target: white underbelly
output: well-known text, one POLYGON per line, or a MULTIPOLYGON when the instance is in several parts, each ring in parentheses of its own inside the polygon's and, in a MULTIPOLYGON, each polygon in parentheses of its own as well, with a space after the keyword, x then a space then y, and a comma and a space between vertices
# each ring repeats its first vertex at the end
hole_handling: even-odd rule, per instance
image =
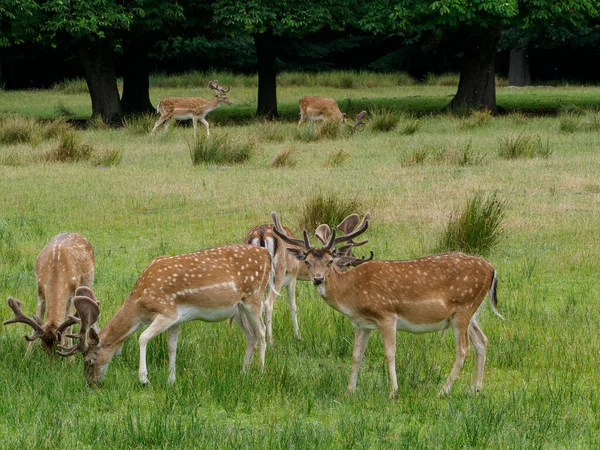
POLYGON ((405 331, 413 333, 425 333, 439 331, 445 329, 449 326, 449 320, 444 320, 439 322, 423 324, 416 324, 412 323, 403 317, 401 316, 397 316, 396 330, 405 331))
POLYGON ((236 315, 238 308, 238 304, 234 304, 233 306, 226 308, 213 309, 205 308, 189 305, 181 305, 177 307, 179 318, 178 323, 194 320, 200 320, 208 322, 216 322, 229 319, 236 315))
POLYGON ((191 114, 178 115, 174 115, 174 118, 177 120, 190 120, 193 118, 193 114, 189 113, 191 114))
POLYGON ((315 116, 309 116, 309 119, 314 121, 323 120, 324 120, 324 116, 322 115, 319 115, 315 116))

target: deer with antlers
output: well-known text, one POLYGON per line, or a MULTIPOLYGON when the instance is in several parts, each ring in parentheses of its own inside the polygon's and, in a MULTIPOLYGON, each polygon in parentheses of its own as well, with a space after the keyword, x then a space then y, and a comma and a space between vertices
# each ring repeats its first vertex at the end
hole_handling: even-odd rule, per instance
POLYGON ((23 323, 33 328, 33 335, 24 337, 29 343, 25 354, 29 354, 35 340, 40 339, 41 348, 48 352, 54 352, 56 344, 61 342, 61 333, 72 324, 65 325, 67 316, 73 313, 72 299, 76 294, 76 290, 81 286, 92 287, 94 276, 95 261, 93 246, 84 236, 76 233, 63 233, 53 237, 47 245, 43 248, 36 261, 35 267, 38 295, 37 314, 29 318, 22 311, 22 302, 12 297, 8 297, 8 304, 14 314, 14 318, 4 322, 4 325, 15 323, 23 323))
POLYGON ((217 80, 213 80, 208 83, 208 88, 214 90, 216 95, 213 99, 208 100, 198 97, 175 97, 162 99, 157 106, 157 112, 160 113, 160 117, 155 124, 150 134, 153 134, 158 127, 164 123, 167 130, 172 119, 180 120, 188 120, 192 119, 194 131, 194 139, 197 135, 197 122, 200 121, 206 128, 208 138, 210 136, 209 125, 205 118, 209 112, 220 107, 221 102, 231 106, 232 102, 226 94, 231 90, 231 85, 226 89, 219 85, 217 80))
MULTIPOLYGON (((124 341, 143 325, 149 325, 139 338, 140 361, 139 366, 139 379, 142 384, 148 383, 146 359, 146 349, 149 341, 162 332, 167 331, 169 362, 169 383, 173 383, 176 377, 175 366, 179 324, 196 319, 208 322, 234 320, 243 330, 247 343, 243 369, 247 370, 258 342, 260 363, 264 367, 265 349, 265 329, 261 314, 262 298, 268 285, 272 290, 272 258, 267 249, 251 245, 239 244, 206 249, 182 255, 156 257, 137 280, 133 289, 121 307, 100 332, 94 329, 101 311, 94 295, 78 296, 73 301, 81 323, 79 333, 70 336, 77 339, 77 344, 69 348, 64 348, 59 354, 66 357, 82 352, 84 359, 84 371, 88 385, 98 385, 104 376, 111 359, 121 347, 124 341)), ((77 321, 76 317, 70 316, 67 323, 77 321)))
POLYGON ((387 359, 392 397, 398 390, 395 363, 396 331, 400 330, 415 333, 433 332, 453 328, 456 345, 456 357, 452 370, 441 391, 441 396, 449 392, 464 362, 469 349, 469 338, 475 347, 476 359, 476 369, 473 390, 481 390, 486 355, 487 339, 475 321, 475 314, 488 294, 492 310, 498 316, 496 291, 497 283, 496 271, 488 261, 476 256, 459 253, 448 253, 401 261, 368 261, 351 270, 345 271, 339 270, 352 264, 357 259, 347 251, 354 245, 352 239, 367 230, 370 217, 369 212, 365 215, 360 225, 351 233, 338 237, 325 226, 319 232, 326 242, 322 247, 311 247, 306 230, 303 241, 289 237, 281 225, 277 214, 273 211, 274 231, 282 240, 295 247, 286 251, 305 263, 312 281, 327 304, 350 319, 354 326, 355 336, 351 373, 348 388, 351 393, 356 390, 359 367, 366 349, 370 333, 375 329, 380 329, 383 338, 385 355, 387 359), (345 243, 341 248, 335 246, 345 243))
MULTIPOLYGON (((270 290, 265 298, 264 306, 267 335, 269 342, 273 343, 272 322, 272 317, 274 304, 277 294, 283 286, 287 287, 288 300, 295 337, 301 340, 301 336, 297 319, 296 293, 296 281, 311 281, 305 265, 285 250, 296 247, 287 243, 274 233, 272 225, 260 225, 249 230, 244 241, 248 244, 258 245, 267 248, 274 259, 275 270, 274 283, 274 290, 270 290)), ((347 217, 336 227, 348 234, 355 228, 359 220, 359 216, 354 214, 347 217)), ((322 238, 323 224, 316 231, 317 237, 325 243, 323 236, 322 238)), ((284 227, 285 234, 293 239, 294 235, 289 228, 284 227)), ((357 260, 351 264, 357 265, 367 260, 357 260)), ((358 243, 353 242, 353 246, 363 245, 366 241, 358 243)), ((352 255, 350 247, 349 252, 347 256, 352 255)), ((371 260, 373 256, 371 251, 371 260)))

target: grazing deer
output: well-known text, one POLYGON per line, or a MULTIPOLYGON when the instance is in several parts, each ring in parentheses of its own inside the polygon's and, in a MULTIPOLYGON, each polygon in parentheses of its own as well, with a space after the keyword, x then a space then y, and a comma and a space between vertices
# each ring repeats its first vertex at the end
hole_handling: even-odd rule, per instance
POLYGON ((341 112, 337 104, 334 99, 315 96, 304 96, 299 101, 300 115, 300 119, 298 123, 298 129, 299 129, 304 120, 308 118, 313 121, 323 120, 324 122, 331 121, 335 121, 341 123, 346 123, 347 115, 341 112))
POLYGON ((63 233, 53 237, 47 245, 43 248, 36 261, 35 268, 38 290, 37 314, 30 318, 24 315, 21 309, 22 303, 16 299, 9 296, 8 304, 14 313, 14 318, 4 322, 4 326, 11 323, 24 323, 33 328, 33 335, 24 337, 29 343, 25 354, 29 354, 35 340, 39 338, 42 349, 49 352, 54 352, 55 344, 61 342, 61 333, 66 328, 62 325, 68 315, 73 313, 72 299, 76 294, 76 290, 81 286, 91 287, 93 283, 95 262, 93 246, 84 236, 74 233, 63 233))
MULTIPOLYGON (((176 377, 175 366, 179 324, 196 319, 208 322, 214 322, 232 319, 243 329, 247 342, 243 370, 248 369, 258 341, 260 363, 264 368, 265 348, 265 332, 261 314, 262 298, 268 285, 272 290, 272 259, 268 250, 252 245, 239 244, 206 249, 191 253, 175 256, 163 256, 155 258, 139 277, 133 289, 119 310, 99 333, 92 326, 97 323, 100 312, 97 302, 93 296, 79 296, 74 299, 74 304, 81 321, 80 333, 70 336, 78 339, 77 344, 58 353, 66 357, 82 352, 84 359, 84 372, 89 385, 99 385, 112 358, 126 339, 144 324, 150 325, 139 337, 140 360, 139 367, 139 379, 142 384, 148 383, 146 359, 146 350, 148 342, 160 333, 167 331, 169 358, 169 383, 173 383, 176 377)), ((76 318, 70 317, 68 321, 73 322, 76 318)))
MULTIPOLYGON (((288 290, 288 299, 291 317, 294 329, 294 334, 297 339, 301 339, 296 313, 297 309, 295 293, 296 281, 311 281, 305 265, 291 255, 286 249, 294 247, 284 241, 275 234, 272 225, 260 225, 249 230, 244 242, 248 244, 258 245, 267 248, 274 259, 275 270, 274 285, 275 290, 270 290, 266 297, 264 305, 266 322, 267 336, 269 342, 273 343, 272 326, 272 316, 275 299, 282 286, 286 286, 288 290)), ((344 219, 337 227, 347 234, 355 228, 359 221, 359 215, 353 214, 344 219)), ((324 244, 328 239, 322 224, 316 231, 317 236, 324 244)), ((289 237, 295 237, 289 228, 283 227, 289 237)), ((351 264, 355 266, 367 260, 357 260, 351 264)), ((363 241, 359 243, 353 243, 353 247, 362 245, 368 241, 363 241)))
POLYGON ((489 262, 476 256, 459 253, 448 253, 401 261, 370 261, 346 272, 339 270, 354 262, 356 258, 348 253, 348 245, 336 248, 338 244, 348 242, 352 245, 352 239, 367 230, 370 214, 366 214, 357 229, 341 237, 337 237, 334 229, 326 244, 320 248, 311 247, 306 230, 302 241, 288 236, 279 221, 277 214, 273 211, 274 231, 282 240, 293 246, 286 250, 299 260, 304 261, 314 285, 327 304, 350 319, 354 326, 355 336, 351 374, 348 386, 350 392, 355 392, 360 364, 367 346, 370 333, 375 329, 380 329, 383 338, 385 354, 388 364, 392 397, 398 390, 395 364, 396 330, 422 333, 443 330, 452 327, 456 343, 456 358, 451 372, 441 391, 441 395, 448 393, 464 362, 469 348, 469 338, 475 347, 476 359, 476 369, 473 389, 478 392, 481 388, 486 354, 487 339, 476 322, 475 315, 487 293, 493 313, 503 318, 498 312, 496 292, 497 278, 495 269, 489 262))
POLYGON ((151 132, 152 135, 160 125, 164 123, 167 130, 173 118, 177 120, 187 120, 192 119, 194 131, 194 139, 197 135, 197 122, 200 121, 206 128, 208 138, 210 136, 209 125, 205 118, 209 112, 220 107, 221 103, 225 103, 231 106, 232 102, 226 95, 231 90, 231 86, 226 90, 218 84, 217 80, 208 82, 208 88, 214 90, 216 95, 213 99, 208 100, 198 97, 175 97, 162 99, 157 106, 157 111, 161 116, 155 124, 151 132))

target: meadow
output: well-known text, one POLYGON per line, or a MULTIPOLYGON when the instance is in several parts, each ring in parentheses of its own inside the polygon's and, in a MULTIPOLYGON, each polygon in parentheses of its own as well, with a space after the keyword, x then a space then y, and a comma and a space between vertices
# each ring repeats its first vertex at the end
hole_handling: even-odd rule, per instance
POLYGON ((153 79, 150 98, 155 105, 162 96, 212 96, 203 85, 212 77, 234 86, 229 95, 235 103, 210 113, 211 139, 245 151, 238 163, 192 162, 192 128, 179 125, 151 136, 147 134, 157 117, 128 118, 122 128, 111 129, 94 120, 84 128, 65 119, 83 119, 92 112, 89 98, 79 81, 43 91, 0 91, 0 300, 0 321, 13 317, 4 300, 11 295, 23 301, 23 311, 33 313, 36 305, 35 258, 53 235, 67 231, 83 233, 94 245, 96 254, 95 292, 101 303, 101 328, 120 306, 151 258, 242 241, 249 228, 270 221, 270 212, 276 210, 285 224, 300 234, 305 207, 318 195, 330 195, 358 206, 357 213, 372 212, 371 226, 364 236, 370 242, 355 252, 362 256, 373 250, 376 259, 408 259, 434 252, 451 217, 474 195, 495 195, 506 203, 502 238, 486 257, 498 269, 498 300, 505 322, 493 315, 486 300, 478 321, 489 340, 482 394, 470 394, 475 358, 472 349, 450 395, 437 397, 455 358, 453 335, 398 333, 396 362, 399 388, 397 398, 389 400, 387 371, 380 334, 374 332, 362 364, 356 394, 345 393, 351 365, 353 331, 351 323, 324 303, 310 283, 297 284, 298 318, 303 339, 295 340, 285 295, 276 300, 274 316, 274 345, 268 347, 264 372, 255 361, 247 374, 241 374, 245 340, 241 330, 224 323, 188 322, 180 327, 176 384, 167 385, 167 346, 165 334, 150 342, 148 352, 149 386, 138 383, 138 332, 125 343, 122 355, 113 359, 101 388, 87 387, 79 354, 69 359, 47 356, 38 347, 25 359, 25 325, 0 326, 0 448, 255 448, 284 449, 329 448, 591 448, 600 447, 600 390, 598 325, 600 321, 600 176, 600 88, 592 86, 538 86, 515 89, 499 84, 497 96, 503 115, 476 113, 460 115, 439 112, 456 90, 453 79, 417 83, 400 76, 343 75, 329 81, 291 73, 282 78, 277 92, 282 119, 272 123, 255 118, 256 89, 252 78, 221 74, 196 74, 193 81, 158 76, 153 79), (344 112, 368 111, 365 130, 353 134, 346 128, 326 132, 309 123, 297 132, 297 101, 303 94, 334 97, 344 112), (16 128, 25 138, 9 138, 16 128))

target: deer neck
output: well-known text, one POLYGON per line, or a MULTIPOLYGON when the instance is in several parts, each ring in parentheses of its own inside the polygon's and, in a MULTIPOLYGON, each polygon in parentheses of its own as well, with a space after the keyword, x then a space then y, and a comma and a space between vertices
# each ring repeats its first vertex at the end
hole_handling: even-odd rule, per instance
POLYGON ((69 296, 68 289, 66 288, 64 283, 58 282, 54 283, 49 283, 50 285, 44 290, 44 297, 46 301, 46 323, 44 328, 53 327, 55 330, 65 319, 65 314, 67 303, 67 297, 69 296))
POLYGON ((217 97, 213 97, 213 98, 207 101, 205 105, 207 107, 205 108, 206 112, 208 112, 213 110, 219 108, 221 104, 223 101, 221 98, 217 97))
POLYGON ((101 331, 99 335, 102 347, 113 354, 121 347, 122 343, 138 329, 143 323, 133 304, 135 302, 127 300, 101 331))
POLYGON ((352 275, 352 271, 346 272, 342 272, 334 267, 327 276, 324 282, 320 285, 316 286, 318 292, 328 305, 340 312, 343 312, 344 308, 344 300, 353 288, 352 275))

